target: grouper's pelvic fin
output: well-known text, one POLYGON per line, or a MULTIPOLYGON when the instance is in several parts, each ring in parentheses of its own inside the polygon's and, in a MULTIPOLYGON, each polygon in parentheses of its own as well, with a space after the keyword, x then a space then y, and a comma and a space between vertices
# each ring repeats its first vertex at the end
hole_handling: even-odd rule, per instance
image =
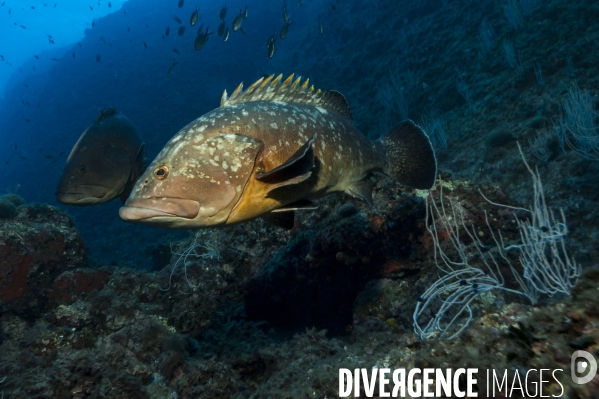
POLYGON ((306 199, 303 199, 274 210, 261 216, 262 219, 268 223, 274 226, 289 230, 294 227, 295 219, 295 211, 299 211, 314 210, 318 208, 318 205, 306 199))
POLYGON ((343 95, 336 91, 323 92, 319 89, 315 90, 313 85, 309 87, 309 79, 306 79, 302 84, 300 76, 293 80, 295 74, 292 74, 281 83, 283 76, 282 73, 275 78, 273 74, 267 77, 262 77, 243 91, 243 82, 228 96, 226 90, 222 94, 220 108, 232 106, 238 104, 257 101, 276 101, 305 104, 319 107, 334 111, 351 121, 353 120, 349 106, 347 101, 343 95))
POLYGON ((437 170, 435 154, 429 139, 423 130, 411 120, 405 120, 394 127, 379 139, 378 143, 383 146, 387 154, 388 162, 387 166, 383 171, 401 184, 418 189, 431 189, 435 183, 437 170))
POLYGON ((118 114, 118 111, 113 107, 107 107, 102 109, 101 109, 100 113, 96 119, 95 118, 94 123, 98 123, 104 119, 118 114))

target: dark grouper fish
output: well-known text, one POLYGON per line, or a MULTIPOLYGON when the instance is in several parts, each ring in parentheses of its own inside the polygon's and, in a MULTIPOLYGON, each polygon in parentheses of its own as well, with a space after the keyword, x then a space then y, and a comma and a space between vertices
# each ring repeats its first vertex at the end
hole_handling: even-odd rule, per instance
POLYGON ((293 210, 315 208, 310 200, 332 192, 342 191, 372 203, 371 185, 368 178, 373 172, 380 171, 394 178, 402 184, 416 188, 429 189, 434 184, 436 173, 435 156, 429 140, 422 130, 410 121, 402 122, 377 141, 369 141, 354 127, 347 102, 341 93, 316 91, 298 78, 293 82, 293 74, 282 83, 280 75, 275 79, 271 76, 259 80, 243 92, 241 84, 228 99, 225 90, 219 107, 188 124, 171 139, 137 182, 124 207, 120 209, 120 217, 127 221, 172 228, 193 228, 229 225, 260 217, 282 227, 293 227, 293 210))
POLYGON ((123 203, 127 199, 135 182, 145 169, 145 148, 141 138, 132 122, 127 118, 119 114, 115 108, 109 107, 102 110, 92 125, 87 128, 78 140, 70 154, 56 192, 56 197, 59 202, 71 205, 93 205, 107 202, 118 197, 123 203))

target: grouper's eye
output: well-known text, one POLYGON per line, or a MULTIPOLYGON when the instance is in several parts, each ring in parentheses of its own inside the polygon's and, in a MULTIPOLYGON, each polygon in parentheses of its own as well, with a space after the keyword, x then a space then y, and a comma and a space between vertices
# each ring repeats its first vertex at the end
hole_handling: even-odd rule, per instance
POLYGON ((153 172, 155 177, 160 180, 161 180, 165 179, 168 175, 169 169, 167 165, 163 165, 156 167, 153 172))
POLYGON ((82 165, 78 167, 78 172, 82 174, 85 174, 86 173, 86 169, 84 165, 82 165))

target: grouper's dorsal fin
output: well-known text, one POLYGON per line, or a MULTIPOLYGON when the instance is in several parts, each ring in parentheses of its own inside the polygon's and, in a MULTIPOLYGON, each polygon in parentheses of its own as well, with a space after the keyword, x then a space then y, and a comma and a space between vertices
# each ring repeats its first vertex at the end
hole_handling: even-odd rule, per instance
POLYGON ((266 77, 262 77, 250 86, 244 92, 242 83, 228 96, 226 90, 222 94, 220 108, 232 106, 237 104, 258 101, 276 101, 306 104, 320 107, 337 112, 347 119, 352 121, 352 115, 347 101, 343 95, 336 91, 323 92, 319 89, 315 91, 314 86, 309 86, 309 79, 306 79, 302 84, 301 77, 297 77, 294 81, 294 73, 282 82, 283 75, 281 74, 276 77, 273 75, 266 77))
POLYGON ((98 116, 93 123, 97 123, 108 117, 118 114, 118 111, 113 107, 106 107, 108 108, 103 108, 98 116))

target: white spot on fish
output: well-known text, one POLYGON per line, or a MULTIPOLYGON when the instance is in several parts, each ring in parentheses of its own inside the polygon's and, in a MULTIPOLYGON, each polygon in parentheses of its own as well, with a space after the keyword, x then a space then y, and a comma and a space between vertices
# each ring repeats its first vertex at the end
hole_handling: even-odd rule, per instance
POLYGON ((277 124, 273 122, 273 123, 270 124, 270 127, 274 129, 278 129, 278 125, 277 124))
POLYGON ((228 169, 228 165, 226 161, 223 161, 222 165, 221 165, 223 169, 226 169, 224 170, 228 169))
POLYGON ((233 134, 225 134, 221 136, 230 143, 232 144, 236 139, 237 137, 237 135, 233 134))

